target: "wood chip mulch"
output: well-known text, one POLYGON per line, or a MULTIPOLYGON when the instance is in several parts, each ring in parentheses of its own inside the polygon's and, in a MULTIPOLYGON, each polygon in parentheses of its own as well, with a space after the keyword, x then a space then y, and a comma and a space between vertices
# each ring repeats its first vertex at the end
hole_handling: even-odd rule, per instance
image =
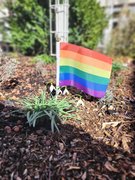
MULTIPOLYGON (((135 110, 135 86, 134 82, 135 78, 135 64, 132 62, 128 63, 126 68, 121 71, 112 74, 110 84, 108 88, 111 93, 109 99, 99 100, 81 93, 85 106, 79 106, 74 114, 75 114, 76 119, 71 119, 60 125, 60 133, 55 132, 54 134, 50 131, 43 127, 30 128, 26 122, 26 117, 23 113, 19 105, 19 101, 23 98, 27 96, 37 95, 51 82, 55 83, 55 65, 35 64, 32 63, 30 58, 26 57, 17 57, 18 63, 15 71, 8 79, 0 83, 0 180, 31 180, 35 179, 40 180, 113 180, 122 179, 120 180, 135 179, 135 110)), ((74 101, 75 106, 79 98, 79 91, 69 87, 69 93, 68 98, 74 101)))

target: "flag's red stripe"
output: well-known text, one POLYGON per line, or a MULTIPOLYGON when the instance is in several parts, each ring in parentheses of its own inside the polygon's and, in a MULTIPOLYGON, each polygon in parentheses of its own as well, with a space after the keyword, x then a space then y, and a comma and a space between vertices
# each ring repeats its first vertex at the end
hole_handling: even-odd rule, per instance
POLYGON ((68 43, 66 43, 62 42, 61 45, 61 50, 67 50, 72 52, 76 52, 76 53, 90 57, 103 61, 107 63, 112 64, 112 59, 109 57, 95 51, 82 47, 68 43))

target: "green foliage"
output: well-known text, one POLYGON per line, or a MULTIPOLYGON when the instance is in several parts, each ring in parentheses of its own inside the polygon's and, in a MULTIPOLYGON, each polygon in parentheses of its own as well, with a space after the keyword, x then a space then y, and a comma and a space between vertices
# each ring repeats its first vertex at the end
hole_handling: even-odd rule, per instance
POLYGON ((42 55, 38 55, 33 58, 33 59, 35 62, 42 61, 48 64, 50 63, 54 63, 55 62, 55 58, 51 56, 44 54, 40 54, 42 55))
MULTIPOLYGON (((9 23, 11 28, 11 42, 15 49, 24 54, 30 55, 43 54, 47 54, 49 50, 48 46, 49 24, 48 19, 49 21, 49 6, 48 1, 36 0, 16 0, 12 4, 10 0, 6 0, 10 2, 7 5, 11 15, 9 19, 9 23)), ((90 48, 95 48, 102 34, 103 29, 107 24, 107 20, 106 20, 104 11, 96 0, 85 0, 82 4, 82 0, 73 1, 75 0, 70 0, 70 14, 69 25, 70 29, 69 38, 70 42, 90 48)))
POLYGON ((112 72, 115 73, 123 69, 124 69, 124 67, 122 63, 120 62, 113 62, 112 67, 112 72))
POLYGON ((118 86, 118 87, 122 84, 124 80, 123 76, 118 76, 116 80, 116 86, 118 86))
POLYGON ((45 93, 43 91, 40 96, 36 96, 32 98, 27 98, 22 101, 22 103, 27 112, 27 118, 29 125, 35 127, 38 120, 42 117, 48 117, 51 122, 51 129, 53 133, 55 128, 58 132, 59 130, 59 129, 57 125, 57 119, 67 120, 68 118, 72 118, 73 116, 73 115, 69 113, 73 112, 73 108, 71 104, 72 103, 69 103, 67 99, 56 99, 56 97, 47 98, 45 93))
POLYGON ((118 26, 114 29, 110 43, 108 47, 108 53, 115 56, 128 56, 134 58, 135 58, 135 14, 131 13, 130 14, 128 10, 125 13, 125 11, 121 14, 118 26), (125 21, 123 23, 123 17, 125 17, 125 21))
POLYGON ((9 19, 9 22, 11 30, 11 42, 14 47, 20 52, 24 54, 31 55, 37 54, 38 53, 42 53, 46 52, 48 43, 48 18, 47 20, 45 9, 43 8, 39 5, 37 0, 17 0, 13 2, 15 3, 8 2, 7 5, 11 15, 9 19))
POLYGON ((70 18, 69 22, 70 30, 70 35, 69 39, 71 43, 72 42, 79 45, 82 45, 89 48, 95 48, 101 37, 103 29, 104 29, 107 24, 107 20, 105 16, 104 10, 100 7, 99 3, 95 0, 86 0, 82 2, 82 0, 76 0, 78 1, 72 0, 70 0, 70 18))
POLYGON ((102 104, 108 104, 113 101, 114 96, 112 91, 111 90, 107 90, 105 96, 99 100, 99 103, 102 104))

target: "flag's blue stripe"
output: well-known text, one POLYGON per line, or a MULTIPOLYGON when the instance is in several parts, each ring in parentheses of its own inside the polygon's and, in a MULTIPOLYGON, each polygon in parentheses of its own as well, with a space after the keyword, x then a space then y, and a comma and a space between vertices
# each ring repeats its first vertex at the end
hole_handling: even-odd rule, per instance
POLYGON ((91 74, 85 72, 73 67, 69 66, 60 66, 60 73, 70 73, 78 76, 79 77, 84 79, 85 76, 85 80, 95 83, 100 84, 107 85, 109 83, 110 79, 103 77, 98 76, 91 74))
POLYGON ((95 83, 85 80, 85 77, 83 78, 78 77, 78 76, 71 73, 60 73, 60 81, 71 80, 75 82, 77 82, 81 84, 83 86, 90 89, 97 91, 106 91, 107 87, 107 85, 103 85, 101 84, 95 83))

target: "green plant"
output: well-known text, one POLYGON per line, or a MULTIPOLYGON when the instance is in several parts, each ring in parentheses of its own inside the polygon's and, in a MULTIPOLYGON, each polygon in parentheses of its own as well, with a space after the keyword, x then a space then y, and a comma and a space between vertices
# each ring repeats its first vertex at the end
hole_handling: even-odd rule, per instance
POLYGON ((59 99, 55 97, 47 98, 45 92, 41 91, 43 92, 39 95, 41 96, 36 96, 32 98, 27 98, 22 101, 22 103, 27 112, 27 120, 30 126, 31 126, 35 127, 38 120, 43 117, 49 119, 51 124, 51 129, 53 133, 54 131, 55 128, 59 133, 59 129, 57 125, 57 120, 68 120, 66 119, 71 118, 74 116, 70 113, 74 111, 74 110, 72 107, 71 103, 69 103, 67 99, 59 99))
POLYGON ((121 62, 113 62, 112 67, 112 72, 115 73, 119 71, 124 69, 125 68, 121 62))
POLYGON ((123 76, 118 77, 120 76, 118 76, 116 80, 116 86, 118 86, 118 87, 122 84, 124 79, 123 80, 123 76))
POLYGON ((11 1, 7 0, 7 6, 10 12, 9 21, 11 36, 11 42, 14 48, 20 52, 24 54, 30 55, 34 55, 39 53, 43 53, 47 51, 48 47, 48 33, 49 35, 48 26, 48 18, 47 18, 45 9, 41 6, 39 4, 37 0, 33 1, 34 0, 15 0, 15 1, 11 3, 11 1))
POLYGON ((99 100, 99 103, 104 104, 105 103, 106 104, 110 103, 113 99, 114 98, 113 93, 111 90, 107 90, 105 96, 99 100))
POLYGON ((105 13, 103 8, 101 8, 100 4, 95 0, 85 0, 82 4, 82 0, 70 0, 70 16, 69 25, 70 29, 69 33, 69 41, 76 44, 86 46, 84 47, 92 48, 92 49, 96 47, 102 35, 102 33, 107 24, 107 18, 105 17, 105 13))
POLYGON ((46 54, 42 54, 35 56, 33 59, 35 62, 42 61, 48 64, 53 63, 55 62, 55 58, 46 54))

